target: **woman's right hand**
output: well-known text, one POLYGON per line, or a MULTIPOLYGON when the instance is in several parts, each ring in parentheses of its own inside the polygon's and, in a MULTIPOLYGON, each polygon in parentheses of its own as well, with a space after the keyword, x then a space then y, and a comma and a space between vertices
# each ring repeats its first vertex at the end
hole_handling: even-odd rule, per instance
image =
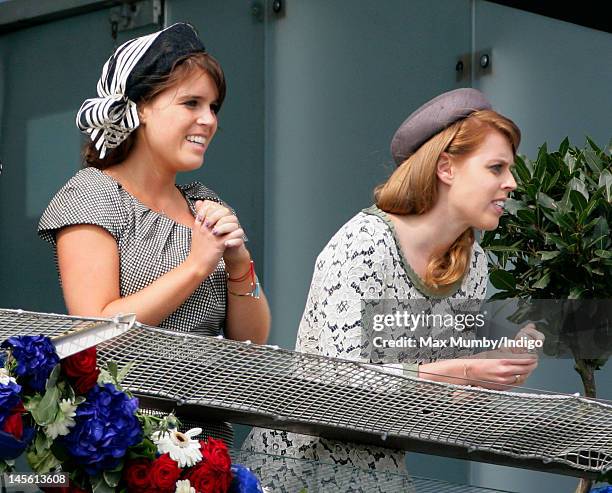
MULTIPOLYGON (((198 216, 195 216, 192 228, 192 234, 191 249, 188 257, 186 261, 194 268, 196 272, 201 278, 205 278, 211 274, 216 268, 220 261, 225 251, 225 243, 232 232, 228 232, 222 235, 215 235, 212 230, 203 223, 198 216)), ((238 224, 235 229, 238 229, 238 224)))

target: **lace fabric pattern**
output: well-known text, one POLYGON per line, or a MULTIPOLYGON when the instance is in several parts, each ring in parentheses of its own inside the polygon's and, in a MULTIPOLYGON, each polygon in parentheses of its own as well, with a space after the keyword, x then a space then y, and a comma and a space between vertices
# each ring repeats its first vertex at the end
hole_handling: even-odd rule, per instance
MULTIPOLYGON (((384 359, 366 358, 368 341, 364 339, 362 327, 362 300, 423 300, 431 313, 453 310, 455 300, 484 300, 488 281, 487 260, 481 247, 474 242, 468 271, 447 296, 441 297, 425 291, 422 282, 411 269, 402 253, 392 224, 385 214, 374 206, 359 213, 346 223, 331 239, 316 260, 313 278, 297 336, 296 351, 365 362, 385 363, 384 359)), ((246 440, 242 448, 274 455, 283 455, 357 467, 371 470, 405 472, 404 452, 385 448, 347 443, 282 431, 254 428, 246 440)), ((444 358, 455 358, 466 354, 465 350, 450 348, 438 350, 428 347, 402 351, 398 358, 406 370, 416 370, 417 364, 444 358)), ((444 329, 433 337, 447 337, 444 329)))

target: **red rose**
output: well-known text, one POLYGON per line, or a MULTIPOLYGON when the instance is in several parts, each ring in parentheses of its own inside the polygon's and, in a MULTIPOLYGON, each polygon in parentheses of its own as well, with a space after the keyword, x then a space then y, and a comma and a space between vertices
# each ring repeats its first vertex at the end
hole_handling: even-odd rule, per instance
POLYGON ((231 465, 231 461, 226 444, 221 440, 210 438, 205 442, 200 440, 200 449, 202 453, 203 460, 210 464, 214 469, 221 472, 230 471, 231 465))
POLYGON ((151 490, 151 484, 149 475, 151 468, 151 462, 147 459, 136 459, 134 460, 128 461, 123 471, 123 478, 127 484, 128 488, 127 488, 130 493, 146 493, 151 490))
POLYGON ((226 493, 230 486, 232 480, 231 467, 231 461, 227 447, 223 441, 209 438, 207 442, 200 441, 200 449, 204 458, 197 465, 189 469, 185 475, 185 479, 189 479, 191 484, 198 492, 207 493, 226 493))
POLYGON ((68 357, 62 360, 62 370, 67 375, 77 394, 85 394, 96 384, 100 371, 97 367, 97 353, 95 346, 68 357))
POLYGON ((3 427, 3 431, 12 435, 18 440, 21 440, 23 433, 23 428, 22 413, 26 413, 26 410, 21 402, 12 409, 11 414, 6 418, 3 427))
POLYGON ((96 369, 97 361, 97 354, 96 347, 94 346, 63 359, 61 365, 64 372, 68 377, 77 378, 93 373, 96 369))
POLYGON ((157 458, 153 463, 150 472, 150 482, 153 488, 156 488, 157 493, 174 493, 176 489, 176 483, 181 474, 181 470, 176 462, 166 453, 157 458))
POLYGON ((97 382, 100 373, 100 369, 95 369, 92 373, 82 376, 72 381, 75 390, 77 394, 85 394, 95 386, 97 382))

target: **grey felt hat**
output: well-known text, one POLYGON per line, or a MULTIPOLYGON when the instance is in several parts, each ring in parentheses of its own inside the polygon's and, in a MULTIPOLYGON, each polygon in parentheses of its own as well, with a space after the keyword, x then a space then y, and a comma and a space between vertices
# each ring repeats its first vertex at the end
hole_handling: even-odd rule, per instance
POLYGON ((391 151, 394 161, 398 166, 419 148, 423 143, 455 122, 468 116, 475 111, 491 109, 491 105, 483 93, 475 89, 469 88, 461 88, 441 94, 420 107, 409 116, 396 131, 391 143, 391 151))

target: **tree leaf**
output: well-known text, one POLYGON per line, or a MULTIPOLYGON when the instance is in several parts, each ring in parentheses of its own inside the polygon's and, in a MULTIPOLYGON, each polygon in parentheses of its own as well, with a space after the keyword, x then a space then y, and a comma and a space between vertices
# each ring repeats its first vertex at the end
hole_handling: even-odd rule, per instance
POLYGON ((547 173, 547 164, 548 158, 547 147, 546 143, 540 147, 535 165, 534 174, 534 180, 537 184, 541 184, 544 177, 547 173))
POLYGON ((531 173, 527 166, 525 162, 518 154, 515 158, 515 162, 514 171, 518 179, 517 181, 522 184, 525 184, 529 182, 531 178, 531 173))
POLYGON ((518 210, 526 209, 528 207, 527 206, 524 202, 510 198, 506 200, 505 207, 504 206, 505 211, 512 215, 516 216, 518 210))
POLYGON ((606 152, 608 155, 612 154, 612 138, 611 138, 606 148, 606 152))
POLYGON ((583 288, 579 287, 573 287, 570 291, 569 296, 568 294, 568 299, 577 299, 581 298, 584 293, 588 291, 587 290, 583 288))
POLYGON ((509 272, 504 270, 493 270, 490 275, 490 281, 495 288, 508 291, 516 289, 516 280, 514 276, 509 272))
MULTIPOLYGON (((600 197, 603 189, 599 189, 592 195, 590 200, 587 206, 580 215, 578 219, 578 224, 584 224, 588 218, 595 210, 601 203, 600 197)), ((587 225, 584 226, 583 231, 585 230, 587 225)))
POLYGON ((577 162, 577 160, 575 156, 570 153, 568 153, 563 160, 570 174, 573 174, 576 168, 577 162))
POLYGON ((586 136, 586 140, 589 145, 593 151, 597 154, 601 154, 603 152, 589 136, 586 136))
POLYGON ((593 253, 599 257, 604 258, 612 258, 612 251, 606 250, 597 250, 593 253))
POLYGON ((521 251, 518 247, 517 245, 506 246, 502 245, 493 245, 486 247, 486 250, 494 252, 508 252, 515 253, 521 251))
POLYGON ((544 251, 542 252, 537 252, 541 255, 541 259, 544 261, 551 260, 557 257, 562 252, 556 251, 544 251))
POLYGON ((599 176, 598 186, 604 188, 604 195, 607 202, 612 202, 612 173, 606 168, 599 176))
POLYGON ((572 177, 574 178, 571 178, 568 184, 568 188, 571 190, 575 190, 581 193, 588 202, 589 198, 589 194, 586 186, 584 182, 580 179, 576 177, 572 177))
POLYGON ((575 190, 570 190, 570 200, 575 209, 578 214, 582 214, 582 212, 586 209, 587 205, 587 201, 583 195, 579 192, 575 190))
POLYGON ((569 148, 569 138, 566 136, 559 146, 559 153, 562 158, 565 156, 569 148))
POLYGON ((527 224, 532 224, 536 223, 536 217, 535 213, 532 209, 526 208, 517 211, 517 217, 527 224))
POLYGON ((559 179, 560 175, 560 171, 557 171, 556 173, 549 178, 547 180, 543 189, 544 192, 548 192, 552 189, 559 179))
POLYGON ((543 207, 553 210, 557 210, 559 208, 558 207, 555 201, 550 197, 544 193, 542 192, 538 192, 537 197, 538 204, 542 206, 543 207))
POLYGON ((556 248, 562 249, 566 248, 565 249, 569 246, 568 243, 559 236, 554 234, 546 233, 545 234, 545 238, 546 244, 553 244, 558 247, 556 248))
POLYGON ((558 225, 559 229, 563 230, 572 231, 574 228, 574 223, 570 214, 565 213, 555 213, 551 216, 554 218, 554 222, 558 225))
POLYGON ((549 283, 551 278, 550 273, 551 272, 546 271, 544 275, 536 282, 533 284, 533 288, 536 289, 542 289, 546 287, 549 283))
POLYGON ((598 155, 594 150, 588 148, 585 149, 583 154, 586 162, 589 167, 594 174, 598 175, 605 166, 603 165, 602 161, 598 155))

